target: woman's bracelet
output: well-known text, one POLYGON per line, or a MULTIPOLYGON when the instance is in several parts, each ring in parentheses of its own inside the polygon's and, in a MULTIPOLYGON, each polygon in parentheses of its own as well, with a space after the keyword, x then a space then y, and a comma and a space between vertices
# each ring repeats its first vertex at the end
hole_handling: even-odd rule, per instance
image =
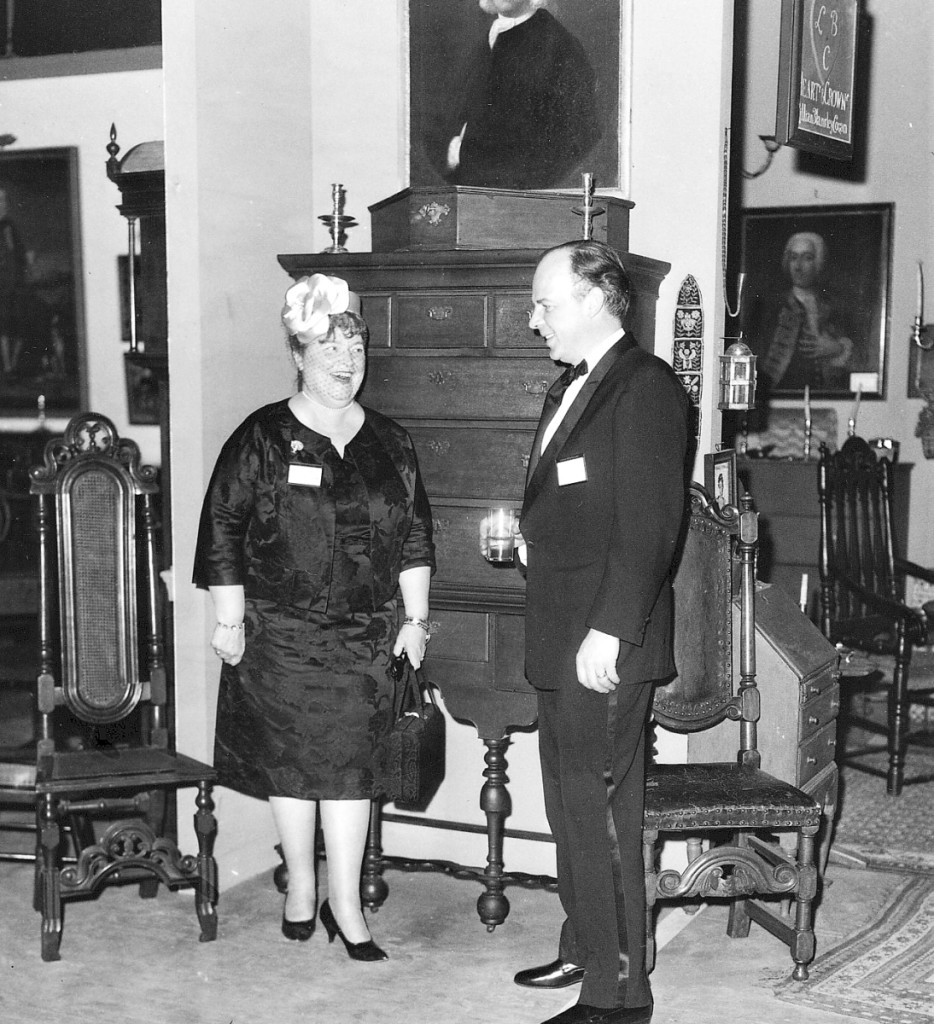
POLYGON ((225 623, 217 622, 216 626, 223 629, 231 630, 240 631, 244 630, 244 623, 229 624, 225 623))
POLYGON ((429 636, 431 635, 430 624, 429 620, 406 616, 403 621, 403 625, 414 625, 419 627, 429 636))

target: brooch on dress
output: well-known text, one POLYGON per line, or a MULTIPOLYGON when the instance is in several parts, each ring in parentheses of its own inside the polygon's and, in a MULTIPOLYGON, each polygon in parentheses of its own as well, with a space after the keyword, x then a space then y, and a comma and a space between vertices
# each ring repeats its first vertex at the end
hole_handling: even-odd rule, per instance
POLYGON ((303 450, 304 446, 301 441, 295 440, 291 440, 291 450, 293 454, 296 454, 303 450))

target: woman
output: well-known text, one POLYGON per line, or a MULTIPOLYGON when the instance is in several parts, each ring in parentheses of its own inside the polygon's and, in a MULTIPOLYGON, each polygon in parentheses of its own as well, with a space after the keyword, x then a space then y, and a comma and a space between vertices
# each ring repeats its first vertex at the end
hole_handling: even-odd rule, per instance
POLYGON ((428 641, 429 579, 434 566, 431 513, 410 437, 399 425, 355 401, 365 374, 367 331, 358 300, 343 280, 315 273, 289 288, 282 315, 299 378, 296 394, 251 413, 223 446, 203 505, 193 582, 211 592, 217 620, 210 643, 222 662, 214 758, 222 784, 257 797, 268 798, 290 876, 281 929, 287 938, 305 942, 314 931, 316 903, 314 844, 317 805, 327 850, 329 897, 318 913, 331 941, 339 935, 354 960, 384 960, 387 955, 371 940, 358 892, 372 799, 384 793, 384 746, 393 723, 391 684, 386 673, 391 654, 405 652, 413 666, 420 666, 428 641), (404 622, 397 630, 397 590, 404 605, 404 622))

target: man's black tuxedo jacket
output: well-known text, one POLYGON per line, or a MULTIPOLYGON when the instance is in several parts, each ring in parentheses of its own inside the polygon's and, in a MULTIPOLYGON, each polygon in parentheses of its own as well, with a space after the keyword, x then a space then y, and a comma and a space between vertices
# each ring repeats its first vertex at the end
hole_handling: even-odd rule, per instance
POLYGON ((530 463, 520 528, 527 545, 526 674, 533 687, 546 690, 577 684, 575 654, 590 627, 622 639, 617 667, 623 684, 662 679, 672 674, 672 564, 685 516, 685 460, 688 430, 688 401, 682 385, 666 362, 640 349, 628 333, 594 367, 546 450, 538 459, 543 422, 539 426, 530 463), (556 464, 583 457, 587 480, 560 485, 556 464))

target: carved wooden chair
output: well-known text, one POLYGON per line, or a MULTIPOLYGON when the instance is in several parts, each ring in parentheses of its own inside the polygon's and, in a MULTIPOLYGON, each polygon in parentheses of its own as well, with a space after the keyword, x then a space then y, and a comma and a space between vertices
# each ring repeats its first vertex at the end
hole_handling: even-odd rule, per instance
POLYGON ((730 899, 729 936, 746 937, 752 919, 789 945, 794 963, 793 978, 804 981, 815 950, 811 907, 819 886, 814 846, 821 819, 821 805, 804 791, 761 771, 756 728, 760 707, 755 658, 755 557, 757 542, 757 516, 747 495, 739 511, 729 507, 721 515, 701 486, 690 486, 690 518, 675 581, 675 635, 676 679, 657 690, 653 707, 654 720, 668 729, 688 733, 713 728, 727 720, 737 723, 738 751, 735 761, 720 763, 650 764, 647 773, 643 841, 647 911, 647 965, 654 964, 653 910, 658 899, 730 899), (666 838, 687 840, 688 865, 682 870, 659 870, 657 843, 666 838), (733 597, 740 599, 740 636, 732 637, 733 597), (739 641, 739 683, 734 693, 732 643, 739 641), (789 834, 796 841, 788 848, 789 834))
POLYGON ((887 793, 897 797, 906 783, 929 781, 930 774, 905 779, 905 762, 909 744, 918 741, 934 746, 934 736, 910 729, 911 704, 934 708, 934 687, 908 687, 913 648, 928 643, 928 613, 934 613, 931 601, 922 611, 904 604, 906 575, 934 584, 934 572, 898 556, 893 524, 893 477, 891 461, 879 457, 862 438, 853 436, 835 454, 822 444, 819 464, 821 612, 821 628, 826 638, 847 652, 860 651, 884 671, 887 687, 887 713, 885 722, 852 713, 847 720, 866 731, 887 737, 884 745, 872 744, 845 753, 840 760, 868 773, 887 778, 887 793), (860 757, 886 749, 889 757, 887 772, 861 762, 860 757))
POLYGON ((0 765, 0 794, 31 790, 35 802, 37 838, 35 906, 41 913, 41 949, 43 961, 59 960, 64 902, 97 895, 105 884, 139 881, 141 896, 155 896, 160 881, 171 889, 193 888, 201 942, 216 938, 217 871, 212 849, 216 830, 211 793, 215 769, 170 749, 166 718, 166 684, 155 539, 156 470, 142 466, 136 443, 120 437, 110 419, 86 412, 71 419, 62 437, 48 441, 43 464, 31 470, 31 492, 36 496, 40 551, 40 644, 37 700, 41 727, 32 765, 0 765), (197 855, 181 855, 166 810, 168 795, 182 787, 195 787, 197 855), (64 831, 70 831, 77 847, 76 863, 62 863, 64 831), (66 745, 57 736, 66 723, 72 734, 66 745))

